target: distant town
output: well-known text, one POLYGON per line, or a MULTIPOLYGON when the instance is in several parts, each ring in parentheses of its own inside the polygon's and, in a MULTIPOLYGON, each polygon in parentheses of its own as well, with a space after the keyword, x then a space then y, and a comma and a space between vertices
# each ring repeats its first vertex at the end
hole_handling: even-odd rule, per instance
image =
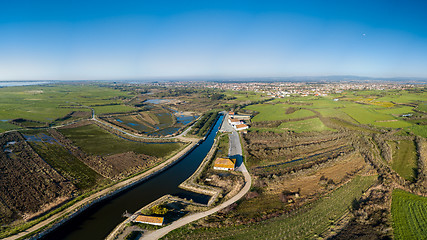
POLYGON ((147 84, 152 86, 175 87, 190 87, 211 88, 223 90, 238 91, 245 91, 265 94, 272 97, 279 98, 288 97, 293 95, 300 96, 327 96, 331 94, 338 93, 347 90, 402 90, 414 88, 416 86, 425 86, 425 84, 415 84, 385 83, 376 83, 368 82, 364 83, 348 82, 324 83, 302 82, 222 82, 202 81, 198 82, 192 81, 182 81, 177 82, 159 82, 149 83, 147 84))

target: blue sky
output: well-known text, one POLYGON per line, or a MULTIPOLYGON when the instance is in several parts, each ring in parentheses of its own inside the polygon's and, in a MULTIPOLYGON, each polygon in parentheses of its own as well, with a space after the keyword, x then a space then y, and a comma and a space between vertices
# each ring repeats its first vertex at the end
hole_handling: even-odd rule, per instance
POLYGON ((427 3, 423 1, 364 0, 314 1, 295 0, 291 1, 163 1, 81 1, 77 0, 43 1, 0 0, 0 80, 29 80, 50 79, 54 80, 91 79, 134 79, 184 77, 261 77, 339 75, 356 75, 376 77, 427 77, 427 3))

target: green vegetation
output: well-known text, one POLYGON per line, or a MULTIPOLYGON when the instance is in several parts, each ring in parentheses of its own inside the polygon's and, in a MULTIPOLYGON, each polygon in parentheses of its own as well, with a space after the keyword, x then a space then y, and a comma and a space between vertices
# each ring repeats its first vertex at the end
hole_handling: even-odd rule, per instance
POLYGON ((262 100, 268 97, 264 94, 252 92, 238 91, 226 91, 225 94, 229 99, 235 100, 239 102, 254 102, 262 100))
POLYGON ((96 114, 99 115, 111 113, 122 113, 131 112, 137 110, 136 108, 130 106, 122 105, 108 105, 104 106, 96 106, 92 108, 94 109, 96 114))
MULTIPOLYGON (((115 112, 133 109, 133 108, 123 105, 122 99, 131 97, 131 94, 105 86, 85 84, 77 85, 53 84, 55 85, 48 85, 12 87, 0 88, 0 120, 24 119, 44 123, 53 123, 56 119, 60 119, 74 111, 80 111, 85 108, 96 105, 101 113, 115 112), (110 105, 104 107, 98 105, 110 105), (111 105, 112 104, 120 104, 118 105, 111 105)), ((4 129, 2 125, 0 129, 4 129)))
POLYGON ((232 227, 208 228, 203 228, 193 229, 187 226, 173 231, 167 235, 167 239, 249 239, 300 239, 315 238, 324 231, 350 208, 354 199, 359 199, 364 191, 373 184, 376 178, 375 176, 357 176, 348 183, 337 189, 330 194, 316 201, 297 210, 291 214, 278 217, 255 224, 251 224, 232 227))
POLYGON ((304 109, 294 111, 291 113, 286 113, 289 108, 294 106, 283 104, 257 104, 255 105, 251 105, 246 107, 245 109, 260 112, 251 120, 255 122, 260 121, 269 121, 282 120, 295 119, 313 116, 316 114, 308 110, 304 109))
MULTIPOLYGON (((316 114, 307 110, 310 109, 317 111, 324 117, 333 118, 337 118, 344 121, 357 124, 372 125, 379 127, 392 128, 403 128, 417 135, 426 136, 426 130, 414 124, 423 125, 423 120, 417 120, 418 122, 411 121, 407 118, 402 118, 401 115, 406 114, 415 114, 414 107, 399 105, 390 102, 393 98, 387 98, 385 94, 396 95, 396 92, 391 91, 391 93, 378 91, 358 91, 357 94, 344 93, 340 95, 324 97, 317 97, 313 96, 303 97, 296 96, 282 99, 275 99, 263 104, 250 105, 244 108, 247 110, 259 112, 252 120, 253 122, 266 121, 281 121, 302 118, 307 118, 316 114), (286 112, 290 108, 296 109, 296 111, 286 112), (340 96, 338 102, 332 99, 340 96)), ((401 91, 399 97, 402 103, 409 103, 419 105, 416 109, 423 109, 425 103, 421 100, 427 100, 426 94, 407 92, 401 91)), ((275 132, 284 132, 279 129, 269 129, 275 132)), ((260 131, 268 131, 261 128, 260 131)))
POLYGON ((372 124, 377 121, 382 121, 395 120, 392 115, 383 114, 376 111, 375 110, 375 109, 370 106, 366 106, 357 104, 351 104, 353 105, 347 107, 343 109, 342 110, 358 122, 362 124, 372 124))
POLYGON ((324 125, 322 121, 318 118, 314 118, 312 119, 308 119, 299 121, 282 123, 279 127, 279 128, 291 130, 299 133, 301 132, 322 131, 327 131, 325 130, 332 131, 336 131, 333 129, 329 128, 324 125))
POLYGON ((205 113, 197 122, 193 127, 192 130, 192 134, 199 136, 205 136, 209 130, 211 126, 215 121, 218 115, 218 112, 216 111, 210 111, 212 112, 205 113))
POLYGON ((130 240, 139 239, 139 237, 141 234, 141 232, 139 231, 133 231, 129 233, 124 239, 126 240, 130 240))
POLYGON ((88 153, 96 155, 106 155, 132 151, 136 153, 149 155, 157 157, 165 157, 177 150, 182 146, 182 143, 143 143, 126 140, 114 135, 99 127, 93 124, 74 128, 62 129, 60 130, 66 137, 72 140, 75 144, 88 153))
POLYGON ((401 90, 403 91, 396 92, 390 91, 386 96, 378 98, 379 101, 391 101, 397 103, 413 103, 419 101, 426 101, 427 99, 427 92, 418 93, 405 91, 406 90, 401 90))
POLYGON ((219 136, 218 141, 219 141, 218 144, 217 150, 213 159, 215 159, 219 157, 228 157, 229 145, 229 135, 227 134, 223 134, 219 136))
POLYGON ((74 156, 67 151, 67 150, 57 143, 41 142, 31 141, 30 144, 41 157, 51 166, 57 170, 60 174, 65 176, 72 181, 75 186, 83 190, 92 188, 96 186, 98 182, 103 182, 107 181, 106 179, 90 168, 74 156))
POLYGON ((409 113, 413 113, 413 107, 405 106, 398 106, 400 107, 387 108, 381 109, 377 109, 378 112, 389 114, 400 115, 409 113))
POLYGON ((415 181, 417 169, 417 157, 415 145, 413 141, 407 140, 402 140, 397 142, 393 150, 393 158, 391 166, 400 176, 410 181, 415 181))
POLYGON ((8 123, 9 122, 0 121, 0 133, 5 131, 18 129, 21 127, 8 123))
POLYGON ((392 197, 392 201, 391 210, 394 235, 395 239, 400 239, 404 240, 411 239, 427 239, 427 198, 419 196, 398 189, 393 191, 392 197))
POLYGON ((169 209, 165 206, 167 205, 156 205, 154 206, 150 209, 148 211, 142 212, 142 214, 149 215, 164 215, 169 212, 169 209))
POLYGON ((414 125, 410 127, 409 126, 408 131, 412 132, 416 135, 417 135, 427 138, 427 126, 425 125, 414 125))
POLYGON ((423 102, 419 104, 417 108, 417 110, 421 111, 425 113, 427 112, 427 103, 425 102, 423 102))

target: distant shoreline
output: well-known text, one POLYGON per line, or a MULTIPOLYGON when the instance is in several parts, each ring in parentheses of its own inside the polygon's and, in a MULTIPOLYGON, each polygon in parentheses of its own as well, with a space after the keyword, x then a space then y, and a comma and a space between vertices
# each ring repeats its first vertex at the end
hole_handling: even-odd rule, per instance
POLYGON ((51 83, 55 83, 52 81, 0 81, 0 88, 3 87, 23 86, 38 85, 46 84, 51 83))

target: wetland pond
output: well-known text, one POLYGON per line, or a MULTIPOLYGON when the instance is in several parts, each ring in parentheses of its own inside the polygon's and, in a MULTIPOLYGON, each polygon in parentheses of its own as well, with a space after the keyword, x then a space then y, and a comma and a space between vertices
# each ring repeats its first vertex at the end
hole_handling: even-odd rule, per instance
MULTIPOLYGON (((145 120, 140 116, 131 115, 123 116, 117 116, 112 120, 146 134, 153 137, 160 137, 174 134, 180 129, 193 121, 199 117, 198 115, 193 115, 190 113, 179 112, 171 108, 167 108, 167 110, 163 109, 160 111, 153 111, 152 114, 154 118, 158 120, 158 124, 149 123, 149 121, 145 120)), ((164 103, 170 101, 168 100, 156 99, 146 100, 147 103, 156 104, 164 103)))
POLYGON ((181 183, 193 174, 209 151, 213 145, 216 134, 223 120, 223 116, 221 114, 212 129, 207 136, 205 140, 179 161, 175 164, 166 170, 141 183, 110 198, 100 202, 92 206, 74 218, 68 221, 42 238, 55 240, 60 239, 67 239, 71 240, 80 239, 103 239, 119 224, 125 220, 121 215, 126 211, 133 213, 142 207, 164 195, 169 194, 192 200, 199 203, 207 203, 210 197, 186 191, 178 187, 181 183))

